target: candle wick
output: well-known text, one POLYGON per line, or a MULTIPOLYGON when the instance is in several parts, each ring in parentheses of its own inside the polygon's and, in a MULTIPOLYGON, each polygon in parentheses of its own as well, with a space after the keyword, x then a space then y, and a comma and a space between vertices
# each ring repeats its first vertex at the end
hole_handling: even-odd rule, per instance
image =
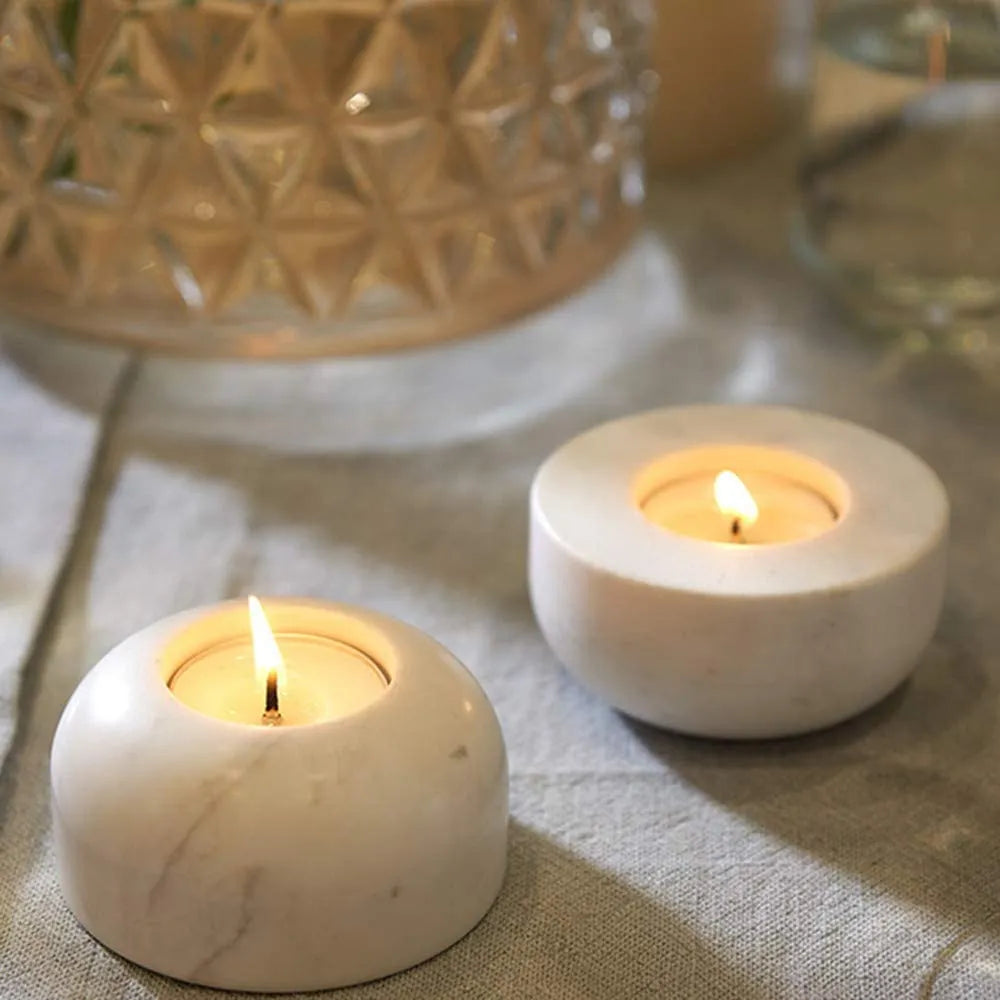
POLYGON ((731 536, 733 541, 739 543, 746 544, 746 539, 742 532, 742 527, 740 517, 734 517, 731 526, 731 536))
POLYGON ((281 721, 281 714, 279 709, 278 690, 278 679, 276 670, 270 670, 267 675, 266 683, 265 710, 261 719, 265 725, 278 725, 281 721))

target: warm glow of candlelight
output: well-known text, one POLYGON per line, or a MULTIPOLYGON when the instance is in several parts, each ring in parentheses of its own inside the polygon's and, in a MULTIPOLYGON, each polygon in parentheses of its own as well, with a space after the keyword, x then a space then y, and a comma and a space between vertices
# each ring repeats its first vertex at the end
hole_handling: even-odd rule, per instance
POLYGON ((248 603, 254 660, 256 675, 262 689, 266 685, 269 675, 273 673, 276 677, 278 688, 284 693, 287 686, 287 679, 284 660, 264 610, 258 598, 251 595, 248 599, 248 603))
POLYGON ((742 480, 733 471, 725 470, 717 475, 714 485, 715 502, 722 514, 732 519, 739 529, 745 529, 751 526, 757 521, 759 513, 757 505, 752 495, 742 480))

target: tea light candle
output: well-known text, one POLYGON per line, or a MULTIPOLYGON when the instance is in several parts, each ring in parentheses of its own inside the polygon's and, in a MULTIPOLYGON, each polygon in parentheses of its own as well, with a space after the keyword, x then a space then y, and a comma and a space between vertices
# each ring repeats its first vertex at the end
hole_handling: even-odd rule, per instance
POLYGON ((379 665, 361 650, 329 636, 288 633, 274 635, 260 601, 252 595, 248 601, 250 627, 246 635, 206 648, 181 665, 167 683, 174 696, 192 708, 218 719, 246 724, 271 724, 298 725, 337 719, 360 710, 382 695, 388 682, 379 665), (268 697, 275 702, 269 710, 268 697))
POLYGON ((410 626, 359 608, 308 600, 252 600, 195 610, 156 623, 117 646, 85 677, 67 705, 54 739, 51 770, 56 860, 64 896, 82 925, 106 946, 143 966, 176 978, 223 989, 280 992, 326 989, 379 978, 429 958, 467 933, 487 911, 500 889, 506 864, 507 776, 503 741, 493 709, 471 675, 440 645, 410 626))
POLYGON ((813 536, 831 528, 837 520, 837 511, 827 497, 789 478, 762 472, 744 472, 741 476, 727 469, 715 475, 698 475, 669 482, 641 501, 640 506, 647 518, 660 526, 688 536, 712 541, 763 544, 800 540, 813 536))
POLYGON ((538 471, 531 496, 530 587, 538 624, 561 662, 615 707, 648 722, 691 734, 729 738, 778 737, 825 727, 865 709, 889 693, 912 670, 933 633, 943 598, 948 511, 946 493, 934 473, 910 451, 871 431, 821 415, 774 407, 707 406, 667 409, 620 420, 592 430, 559 449, 538 471))

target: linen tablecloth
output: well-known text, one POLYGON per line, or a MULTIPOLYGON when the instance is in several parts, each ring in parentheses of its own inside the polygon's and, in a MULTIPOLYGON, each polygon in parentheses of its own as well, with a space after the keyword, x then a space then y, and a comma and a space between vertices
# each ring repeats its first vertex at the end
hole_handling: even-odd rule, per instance
MULTIPOLYGON (((790 261, 783 247, 791 158, 779 149, 713 177, 653 191, 648 233, 598 291, 561 307, 559 323, 605 324, 603 375, 513 409, 492 433, 458 427, 443 443, 301 455, 155 431, 149 415, 157 389, 156 364, 96 353, 74 370, 73 391, 59 393, 22 362, 16 339, 0 369, 0 749, 7 752, 0 784, 0 994, 4 1000, 173 1000, 221 996, 149 974, 101 948, 77 926, 60 899, 52 862, 47 768, 52 729, 77 680, 103 652, 137 628, 181 608, 248 592, 316 595, 373 605, 425 629, 454 651, 478 677, 498 710, 510 754, 512 818, 509 874, 500 899, 481 925, 444 955, 386 981, 338 992, 340 998, 664 998, 668 1000, 959 1000, 1000 996, 1000 617, 999 403, 955 365, 920 354, 906 338, 891 349, 856 336, 790 261), (533 623, 525 585, 526 493, 537 464, 567 437, 610 417, 659 405, 713 400, 772 401, 814 408, 869 425, 917 450, 943 477, 954 506, 949 590, 941 629, 911 682, 866 716, 822 734, 784 742, 738 745, 682 738, 628 721, 585 692, 559 668, 533 623), (612 292, 624 272, 642 277, 635 295, 656 307, 622 312, 612 292)), ((398 407, 421 386, 393 386, 398 407)))

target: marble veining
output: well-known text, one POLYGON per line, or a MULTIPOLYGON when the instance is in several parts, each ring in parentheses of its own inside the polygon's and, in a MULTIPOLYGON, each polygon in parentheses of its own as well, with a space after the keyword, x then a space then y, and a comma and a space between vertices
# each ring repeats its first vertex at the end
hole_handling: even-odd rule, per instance
MULTIPOLYGON (((289 992, 330 988, 380 978, 428 959, 466 934, 492 905, 504 878, 507 850, 507 772, 505 747, 495 713, 473 677, 445 650, 419 630, 363 609, 305 601, 306 623, 322 634, 348 625, 381 637, 391 655, 392 683, 382 698, 351 716, 314 724, 267 729, 224 722, 187 708, 168 693, 155 653, 193 623, 199 628, 235 613, 231 604, 196 610, 155 624, 110 652, 79 685, 57 730, 52 752, 53 828, 61 887, 72 911, 91 934, 114 951, 150 969, 200 984, 237 990, 289 992), (108 712, 108 691, 121 692, 133 710, 108 712)), ((267 606, 274 628, 302 629, 297 603, 274 598, 267 606)))
POLYGON ((219 791, 209 796, 197 813, 192 822, 165 860, 158 876, 150 889, 148 899, 148 910, 156 907, 169 879, 182 860, 190 845, 200 830, 223 804, 227 796, 245 780, 263 760, 276 742, 270 738, 261 749, 249 759, 245 766, 224 781, 219 791))
POLYGON ((205 977, 213 963, 240 944, 249 929, 254 916, 254 897, 264 872, 263 866, 256 866, 249 869, 246 873, 241 891, 238 919, 232 935, 215 948, 206 958, 193 968, 186 978, 197 981, 205 977))

